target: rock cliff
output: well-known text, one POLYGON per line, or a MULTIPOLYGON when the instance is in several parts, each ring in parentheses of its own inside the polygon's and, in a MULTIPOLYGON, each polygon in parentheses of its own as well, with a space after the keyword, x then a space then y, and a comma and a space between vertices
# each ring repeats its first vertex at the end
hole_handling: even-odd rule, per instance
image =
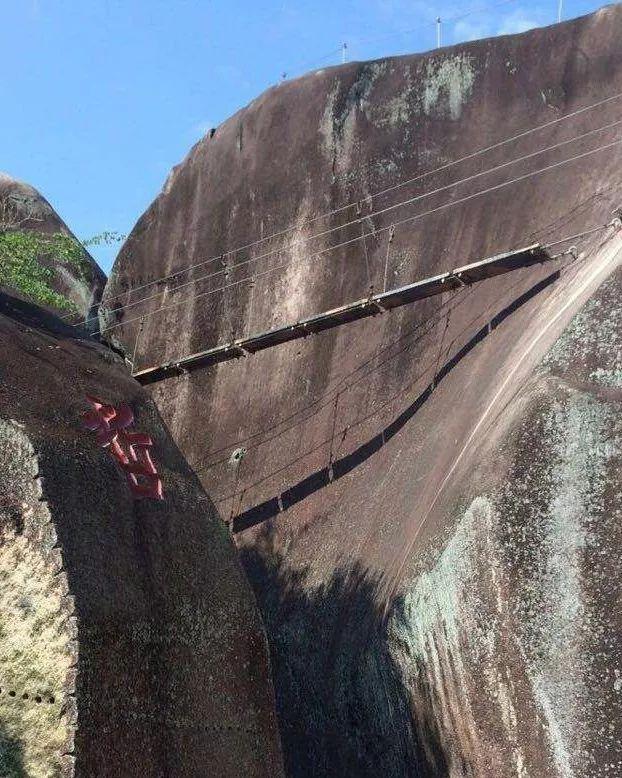
POLYGON ((165 362, 250 332, 269 329, 357 298, 535 242, 576 249, 550 264, 520 271, 281 347, 156 384, 151 394, 177 442, 233 530, 267 625, 288 774, 292 776, 444 776, 579 778, 616 775, 622 764, 620 577, 619 573, 622 332, 620 328, 621 238, 612 227, 568 241, 569 237, 609 222, 620 200, 621 6, 613 6, 567 24, 428 53, 328 68, 271 88, 194 147, 135 226, 117 260, 105 292, 105 326, 137 354, 138 367, 165 362))
MULTIPOLYGON (((153 402, 131 377, 123 360, 79 331, 30 304, 0 292, 0 648, 0 774, 6 778, 118 778, 122 776, 198 778, 207 775, 265 778, 283 775, 265 633, 255 600, 225 527, 161 421, 153 402), (163 485, 164 499, 141 499, 131 490, 127 475, 110 453, 116 444, 106 437, 106 428, 85 428, 85 412, 94 410, 88 396, 95 396, 118 410, 129 407, 134 423, 111 428, 151 439, 150 456, 163 485)), ((119 445, 130 460, 129 439, 119 445)), ((136 462, 147 464, 139 451, 136 462)), ((150 482, 137 475, 143 488, 150 482)))

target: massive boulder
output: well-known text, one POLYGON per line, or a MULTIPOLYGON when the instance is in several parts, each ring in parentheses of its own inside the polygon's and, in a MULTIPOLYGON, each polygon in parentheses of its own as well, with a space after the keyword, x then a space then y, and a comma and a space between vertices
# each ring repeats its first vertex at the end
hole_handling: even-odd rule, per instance
POLYGON ((343 65, 274 86, 198 143, 171 174, 162 192, 138 222, 118 258, 105 293, 105 327, 137 354, 137 367, 166 363, 238 336, 282 325, 367 295, 535 242, 551 244, 552 261, 286 345, 154 384, 151 393, 171 432, 232 528, 263 610, 272 651, 278 710, 290 776, 444 776, 582 778, 617 774, 622 763, 620 565, 619 559, 622 344, 620 309, 622 242, 611 214, 620 204, 621 6, 561 25, 420 55, 343 65))
MULTIPOLYGON (((265 634, 257 606, 225 526, 165 428, 153 402, 131 377, 123 360, 57 318, 15 298, 0 293, 0 713, 0 774, 5 778, 79 778, 244 776, 266 778, 283 775, 265 634), (126 473, 110 452, 114 447, 102 426, 99 439, 92 418, 87 429, 84 414, 95 409, 88 397, 97 397, 121 411, 126 403, 135 419, 131 429, 124 427, 132 416, 120 416, 120 429, 149 435, 151 457, 163 485, 163 500, 138 497, 131 488, 126 473)), ((119 444, 129 458, 128 440, 119 444)), ((150 485, 139 475, 139 486, 150 485)))
MULTIPOLYGON (((44 235, 59 233, 75 239, 74 235, 45 198, 33 187, 16 179, 5 173, 0 173, 0 221, 4 221, 6 216, 10 225, 25 230, 38 232, 44 235)), ((68 299, 74 304, 80 317, 89 319, 90 329, 96 329, 97 317, 97 308, 105 285, 106 277, 95 261, 84 248, 82 254, 83 263, 81 268, 71 264, 56 261, 54 257, 41 257, 44 263, 54 268, 55 272, 50 284, 54 290, 68 299)))

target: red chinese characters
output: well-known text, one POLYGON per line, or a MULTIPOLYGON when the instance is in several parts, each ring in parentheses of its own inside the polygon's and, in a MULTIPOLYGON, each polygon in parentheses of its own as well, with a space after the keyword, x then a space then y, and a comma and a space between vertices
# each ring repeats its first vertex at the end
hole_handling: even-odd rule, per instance
POLYGON ((143 433, 127 431, 134 422, 133 410, 126 404, 122 403, 117 407, 107 404, 88 394, 87 398, 93 409, 84 413, 84 425, 88 429, 96 432, 96 440, 100 446, 107 448, 125 472, 131 491, 137 497, 164 500, 163 486, 149 452, 153 442, 150 436, 143 433))

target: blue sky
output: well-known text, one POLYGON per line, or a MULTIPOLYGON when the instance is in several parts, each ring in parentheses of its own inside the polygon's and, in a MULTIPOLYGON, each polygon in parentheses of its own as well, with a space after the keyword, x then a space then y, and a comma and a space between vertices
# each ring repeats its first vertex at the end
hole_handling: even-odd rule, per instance
MULTIPOLYGON (((0 169, 39 188, 80 239, 109 230, 127 233, 158 192, 171 169, 200 137, 281 77, 283 71, 292 77, 313 68, 341 61, 340 45, 346 41, 349 60, 428 50, 436 45, 435 16, 448 20, 443 23, 443 44, 523 30, 556 21, 558 0, 543 2, 511 0, 495 5, 494 0, 303 0, 297 3, 284 0, 39 0, 0 0, 3 21, 0 36, 3 63, 0 92, 3 108, 0 126, 0 169), (488 8, 458 19, 467 10, 488 8)), ((595 3, 564 0, 565 19, 596 9, 595 3)), ((93 249, 93 253, 108 272, 117 248, 93 249)))

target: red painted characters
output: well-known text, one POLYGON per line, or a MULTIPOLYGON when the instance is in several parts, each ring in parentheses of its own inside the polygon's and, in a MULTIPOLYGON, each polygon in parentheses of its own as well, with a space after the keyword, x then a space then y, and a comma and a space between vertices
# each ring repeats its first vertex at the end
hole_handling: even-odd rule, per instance
POLYGON ((84 413, 84 425, 88 429, 96 432, 96 439, 100 446, 108 448, 125 473, 132 493, 139 498, 164 499, 162 483, 150 455, 149 449, 154 443, 148 434, 127 431, 134 422, 134 414, 129 405, 122 403, 117 407, 105 403, 95 397, 87 395, 87 399, 93 409, 84 413))

